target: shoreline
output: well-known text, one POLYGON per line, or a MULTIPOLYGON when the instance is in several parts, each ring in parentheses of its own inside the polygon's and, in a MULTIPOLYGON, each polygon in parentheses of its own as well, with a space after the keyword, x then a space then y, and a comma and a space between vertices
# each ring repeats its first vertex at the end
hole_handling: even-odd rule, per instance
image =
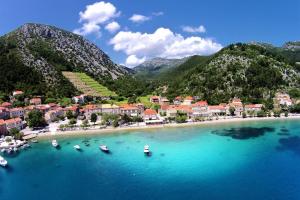
POLYGON ((153 125, 147 126, 140 126, 126 127, 108 128, 102 129, 80 130, 63 131, 51 132, 47 132, 42 134, 38 134, 36 138, 39 139, 49 139, 57 137, 71 137, 89 135, 87 136, 114 133, 125 131, 129 131, 144 130, 152 129, 169 128, 184 127, 203 126, 213 124, 236 123, 246 122, 257 121, 265 121, 286 120, 299 119, 300 121, 300 116, 290 116, 288 117, 279 117, 281 118, 270 117, 256 118, 258 117, 250 118, 240 118, 222 119, 214 120, 210 121, 196 122, 177 124, 176 123, 172 124, 153 125))

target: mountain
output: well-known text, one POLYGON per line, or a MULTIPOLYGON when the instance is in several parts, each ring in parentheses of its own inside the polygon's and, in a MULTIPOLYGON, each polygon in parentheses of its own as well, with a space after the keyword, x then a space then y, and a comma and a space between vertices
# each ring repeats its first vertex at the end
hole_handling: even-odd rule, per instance
POLYGON ((278 90, 288 90, 292 88, 299 88, 300 84, 300 76, 299 71, 294 65, 290 64, 282 54, 277 51, 271 51, 267 48, 263 46, 254 44, 245 44, 240 43, 230 45, 211 56, 207 57, 200 57, 198 56, 192 57, 184 63, 174 68, 172 72, 161 80, 163 84, 168 86, 167 95, 170 99, 178 95, 193 95, 203 99, 207 99, 212 104, 217 104, 222 102, 226 102, 231 98, 236 97, 240 97, 246 102, 258 103, 259 102, 272 101, 273 94, 278 90), (180 74, 175 77, 173 74, 180 74))
POLYGON ((286 59, 287 62, 292 65, 297 65, 295 66, 299 68, 300 71, 300 41, 296 41, 292 42, 286 42, 283 46, 279 47, 274 46, 270 44, 264 43, 258 43, 256 42, 252 43, 255 44, 265 48, 269 51, 270 51, 278 55, 279 56, 281 56, 286 59))
POLYGON ((126 69, 112 62, 108 56, 100 49, 97 46, 80 36, 64 30, 52 26, 40 24, 28 23, 5 35, 0 38, 0 48, 1 56, 0 69, 6 73, 1 73, 0 78, 0 91, 10 91, 14 89, 27 89, 38 90, 36 93, 47 90, 51 90, 63 96, 69 96, 76 91, 72 86, 62 75, 61 71, 78 71, 87 73, 100 81, 113 80, 128 73, 126 69), (35 80, 31 79, 35 76, 35 80))
POLYGON ((150 79, 156 78, 158 75, 172 68, 174 68, 184 63, 188 58, 176 59, 159 58, 155 58, 148 60, 141 64, 133 68, 136 73, 136 76, 145 78, 150 79))

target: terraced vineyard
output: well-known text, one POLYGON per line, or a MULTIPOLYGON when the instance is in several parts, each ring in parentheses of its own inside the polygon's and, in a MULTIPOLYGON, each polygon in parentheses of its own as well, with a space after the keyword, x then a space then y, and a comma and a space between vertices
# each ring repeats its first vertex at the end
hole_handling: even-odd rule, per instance
POLYGON ((84 73, 67 72, 63 72, 63 74, 78 90, 87 95, 99 97, 117 96, 116 95, 116 93, 115 93, 99 83, 89 76, 84 73))

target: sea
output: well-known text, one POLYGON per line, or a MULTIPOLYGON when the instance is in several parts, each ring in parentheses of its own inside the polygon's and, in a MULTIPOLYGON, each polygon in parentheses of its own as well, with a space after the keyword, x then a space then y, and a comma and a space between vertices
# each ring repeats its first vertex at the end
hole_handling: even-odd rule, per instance
POLYGON ((85 135, 69 137, 56 137, 61 147, 56 149, 51 146, 51 139, 44 139, 31 145, 32 147, 15 154, 3 155, 10 165, 6 168, 0 167, 0 200, 102 200, 197 200, 300 200, 300 120, 283 119, 279 120, 248 121, 246 122, 210 124, 190 127, 153 129, 128 131, 94 135, 85 135), (111 151, 108 155, 99 150, 99 144, 106 144, 111 151), (142 150, 146 144, 150 146, 151 154, 147 157, 142 150), (78 151, 73 148, 76 144, 80 145, 82 150, 78 151))

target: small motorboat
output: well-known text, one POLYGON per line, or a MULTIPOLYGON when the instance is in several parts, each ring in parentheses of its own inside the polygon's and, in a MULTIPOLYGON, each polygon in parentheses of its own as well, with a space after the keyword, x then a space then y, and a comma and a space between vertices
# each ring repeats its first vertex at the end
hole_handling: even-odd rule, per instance
POLYGON ((38 140, 31 140, 32 143, 38 143, 38 140))
POLYGON ((79 145, 75 145, 74 148, 74 149, 79 150, 81 149, 79 145))
POLYGON ((56 140, 52 140, 52 146, 56 148, 59 146, 58 142, 56 140))
POLYGON ((8 163, 4 158, 0 156, 0 164, 2 167, 6 167, 8 163))
POLYGON ((144 148, 144 153, 148 155, 150 154, 149 145, 145 145, 144 148))
POLYGON ((108 147, 105 145, 100 145, 99 147, 101 151, 108 153, 109 151, 108 147))
POLYGON ((14 152, 17 152, 18 150, 17 146, 16 148, 15 146, 13 149, 14 152))
POLYGON ((2 154, 3 153, 7 151, 5 149, 1 149, 2 154))

